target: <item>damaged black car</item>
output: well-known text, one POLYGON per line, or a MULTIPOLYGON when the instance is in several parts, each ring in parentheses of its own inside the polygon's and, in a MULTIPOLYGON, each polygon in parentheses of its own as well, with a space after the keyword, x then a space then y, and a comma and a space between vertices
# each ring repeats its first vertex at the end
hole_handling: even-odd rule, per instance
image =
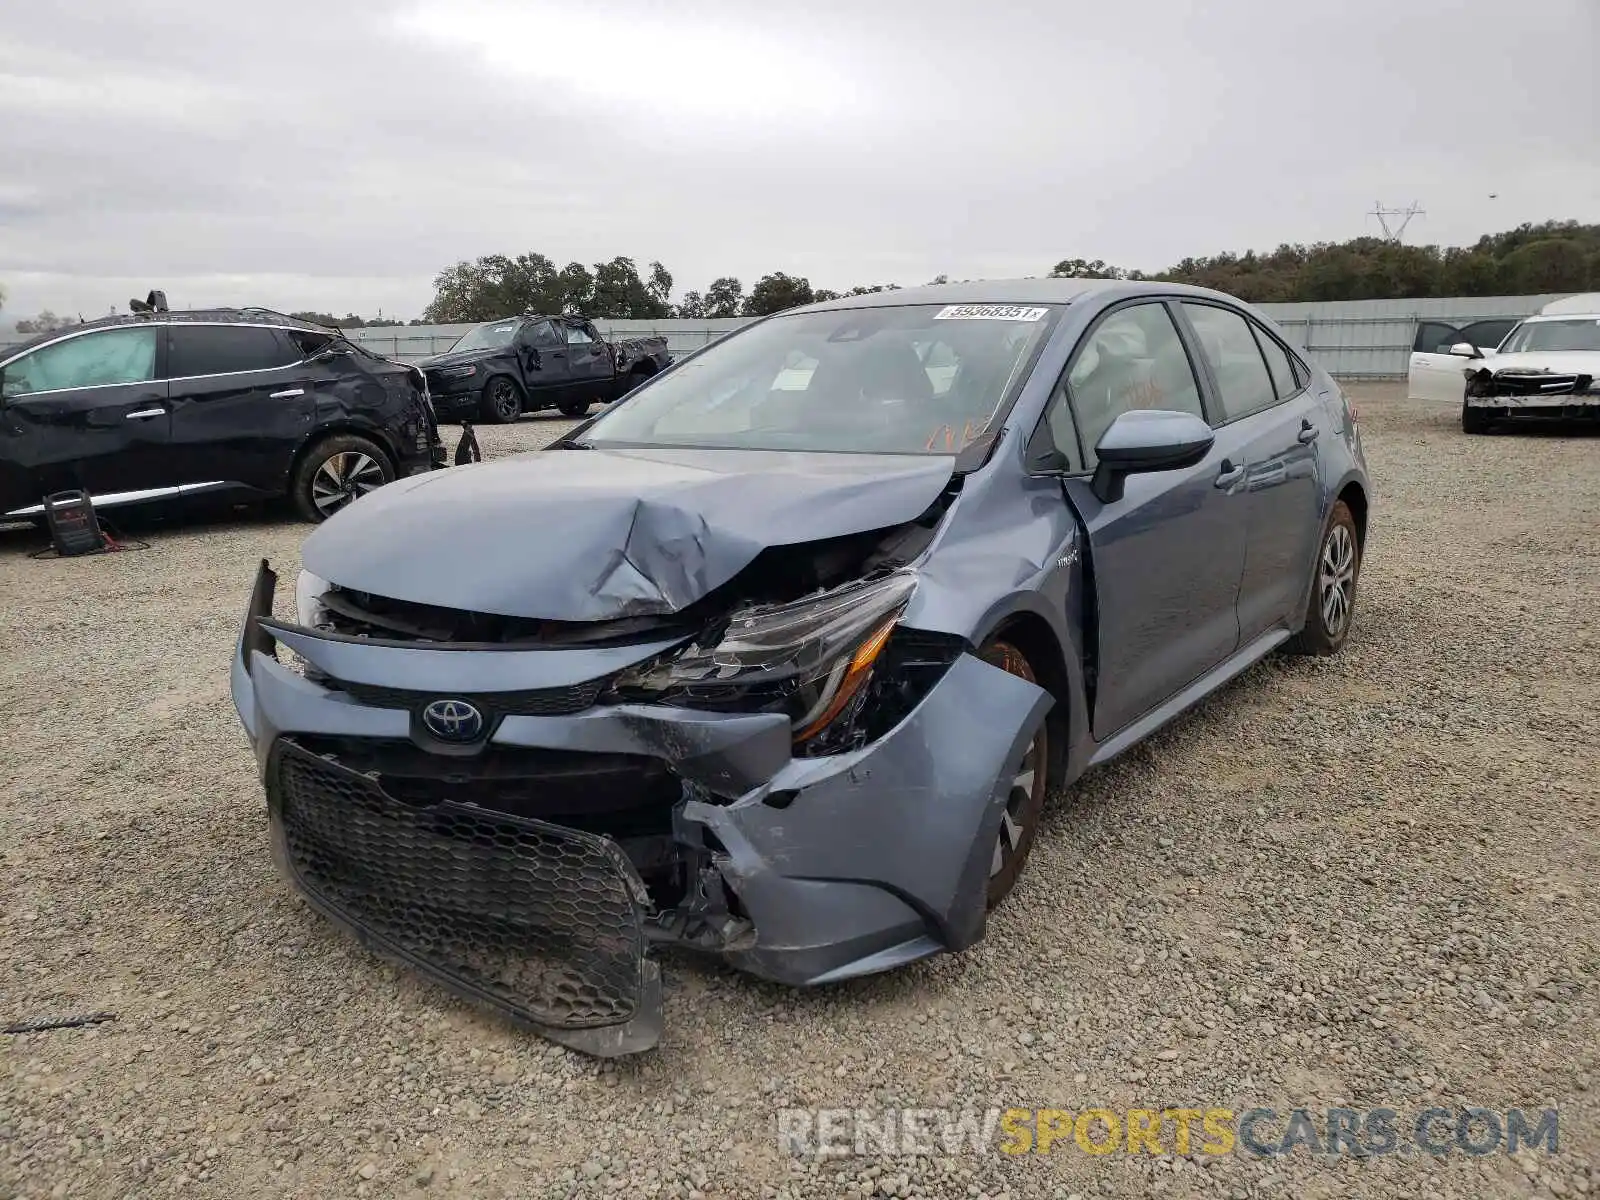
POLYGON ((1337 384, 1249 305, 1200 288, 1098 280, 1031 280, 896 291, 827 302, 761 320, 678 362, 547 450, 398 482, 350 505, 305 541, 293 623, 272 617, 276 575, 261 564, 232 667, 232 697, 260 764, 278 866, 315 906, 374 948, 565 1044, 603 1056, 649 1049, 662 1034, 660 948, 682 946, 789 985, 821 985, 973 946, 1025 867, 1047 794, 1131 746, 1275 649, 1334 654, 1348 638, 1368 516, 1368 486, 1356 416, 1337 384))

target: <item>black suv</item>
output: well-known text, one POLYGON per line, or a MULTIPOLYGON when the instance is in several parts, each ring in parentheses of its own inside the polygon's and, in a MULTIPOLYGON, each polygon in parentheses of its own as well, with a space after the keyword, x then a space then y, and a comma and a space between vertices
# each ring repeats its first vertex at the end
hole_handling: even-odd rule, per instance
POLYGON ((424 376, 418 369, 373 355, 336 332, 260 308, 173 312, 147 310, 71 326, 0 351, 0 518, 37 516, 44 496, 64 489, 88 491, 97 507, 161 502, 201 494, 239 501, 287 497, 307 520, 320 521, 360 495, 394 479, 446 464, 424 376))

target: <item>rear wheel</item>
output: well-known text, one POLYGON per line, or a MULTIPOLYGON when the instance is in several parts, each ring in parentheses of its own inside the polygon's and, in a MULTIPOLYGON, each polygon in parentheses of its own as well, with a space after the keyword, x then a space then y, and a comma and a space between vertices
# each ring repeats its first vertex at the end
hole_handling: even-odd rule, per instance
POLYGON ((1463 432, 1469 434, 1486 434, 1491 430, 1497 410, 1472 406, 1464 402, 1462 410, 1461 421, 1463 432))
MULTIPOLYGON (((999 906, 1010 893, 1022 871, 1036 834, 1048 789, 1049 746, 1048 721, 1041 724, 1013 776, 992 855, 987 890, 987 905, 991 910, 999 906)), ((1037 683, 1035 673, 1025 654, 1017 646, 1003 640, 994 640, 980 650, 980 657, 986 662, 1032 683, 1037 683)))
POLYGON ((512 380, 504 376, 496 376, 485 385, 481 405, 484 418, 493 423, 510 423, 518 419, 522 412, 522 399, 520 391, 512 380))
POLYGON ((1285 647, 1292 653, 1317 656, 1333 655, 1341 649, 1350 632, 1361 554, 1357 527, 1350 509, 1344 501, 1336 501, 1320 545, 1303 628, 1285 647))
POLYGON ((298 513, 308 521, 323 521, 361 496, 393 480, 394 471, 386 454, 372 441, 352 434, 331 437, 312 447, 296 466, 291 483, 291 499, 298 513))

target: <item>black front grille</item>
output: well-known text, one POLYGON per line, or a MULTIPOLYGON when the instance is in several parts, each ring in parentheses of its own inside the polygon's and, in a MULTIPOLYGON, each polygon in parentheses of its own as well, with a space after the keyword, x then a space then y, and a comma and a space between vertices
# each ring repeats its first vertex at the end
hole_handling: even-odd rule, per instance
MULTIPOLYGON (((489 716, 510 715, 553 716, 574 714, 592 707, 609 681, 603 678, 561 687, 541 689, 460 694, 448 693, 449 697, 469 700, 489 716)), ((364 704, 414 711, 447 694, 436 691, 425 692, 331 679, 322 680, 325 686, 344 692, 364 704)))
POLYGON ((1593 382, 1591 376, 1537 372, 1517 372, 1508 370, 1497 373, 1486 381, 1481 381, 1474 394, 1483 395, 1558 395, 1586 391, 1593 382))
POLYGON ((391 797, 374 779, 284 741, 276 752, 270 790, 287 865, 301 886, 332 914, 364 931, 378 943, 462 990, 536 1025, 572 1030, 621 1025, 637 1013, 647 989, 642 910, 647 901, 642 884, 618 846, 608 838, 449 800, 416 808, 391 797))

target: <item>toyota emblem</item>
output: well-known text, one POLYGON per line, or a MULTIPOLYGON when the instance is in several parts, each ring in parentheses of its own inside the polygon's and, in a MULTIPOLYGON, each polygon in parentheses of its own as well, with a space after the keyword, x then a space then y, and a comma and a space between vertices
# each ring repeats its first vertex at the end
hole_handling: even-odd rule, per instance
POLYGON ((469 702, 457 699, 440 699, 430 703, 422 710, 421 719, 426 729, 437 738, 444 741, 465 743, 478 739, 484 731, 485 719, 481 710, 469 702))

